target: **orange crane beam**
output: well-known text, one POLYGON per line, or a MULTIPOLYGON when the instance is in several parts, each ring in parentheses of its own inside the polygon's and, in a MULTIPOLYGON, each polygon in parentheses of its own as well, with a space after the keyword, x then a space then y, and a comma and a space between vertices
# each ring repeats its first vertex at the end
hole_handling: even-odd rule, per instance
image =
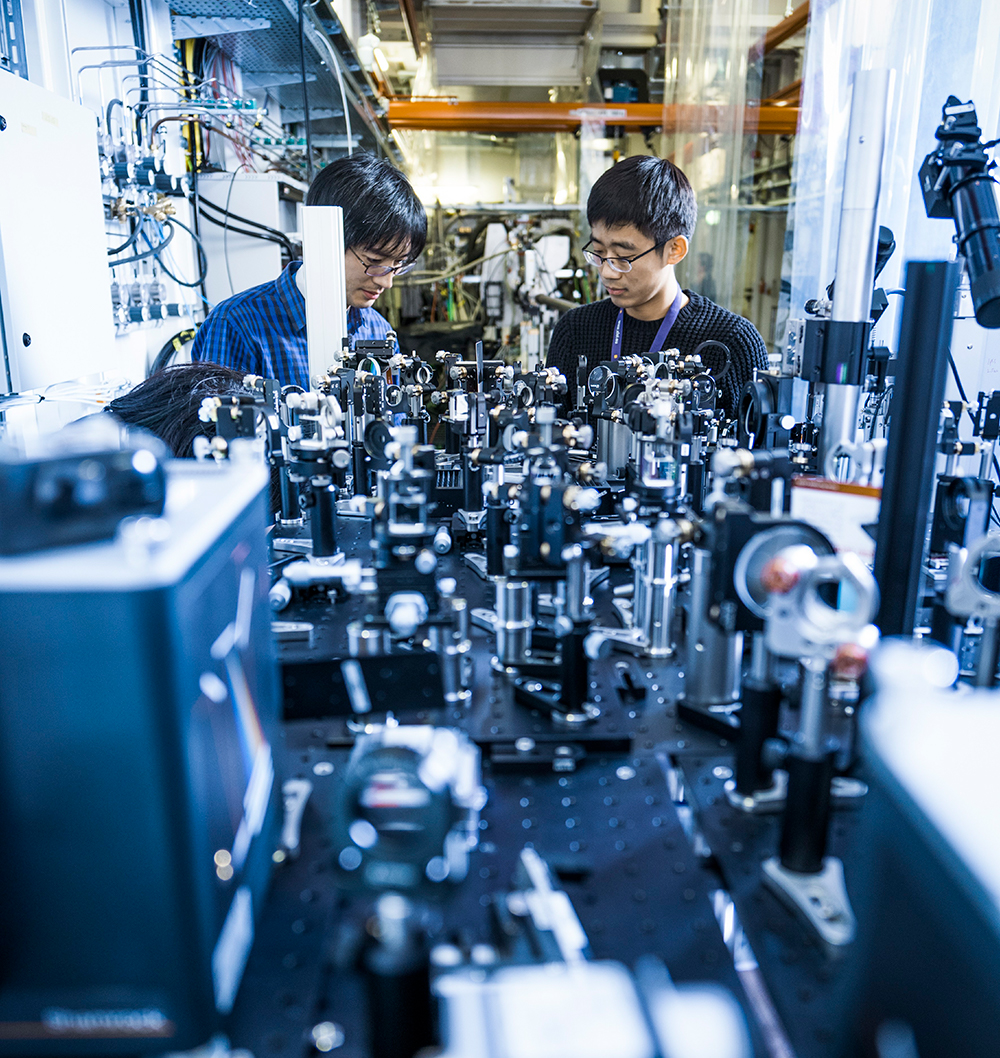
MULTIPOLYGON (((662 128, 664 132, 716 132, 732 129, 734 112, 729 107, 677 104, 669 105, 638 103, 597 106, 573 103, 464 102, 448 98, 411 100, 395 98, 387 102, 387 120, 390 128, 469 132, 540 132, 575 131, 587 117, 604 121, 606 125, 631 129, 662 128)), ((795 134, 799 108, 785 105, 746 106, 743 117, 744 132, 764 134, 795 134)))
POLYGON ((800 78, 760 102, 762 106, 788 106, 799 107, 801 102, 802 84, 802 79, 800 78))
POLYGON ((808 24, 810 6, 808 0, 796 8, 785 18, 774 26, 759 40, 750 48, 750 62, 753 63, 777 48, 783 43, 803 30, 808 24))

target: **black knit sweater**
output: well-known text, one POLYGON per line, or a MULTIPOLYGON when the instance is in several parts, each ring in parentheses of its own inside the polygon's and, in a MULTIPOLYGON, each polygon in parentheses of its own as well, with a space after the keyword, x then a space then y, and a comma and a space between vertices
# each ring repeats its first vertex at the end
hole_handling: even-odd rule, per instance
MULTIPOLYGON (((664 343, 664 349, 676 348, 683 354, 691 354, 703 342, 710 339, 723 343, 730 351, 732 366, 720 383, 719 404, 730 418, 735 415, 742 390, 755 368, 766 369, 768 365, 766 345, 750 321, 723 308, 699 294, 686 290, 689 301, 681 310, 664 343)), ((613 335, 618 309, 609 298, 580 307, 565 314, 553 330, 546 365, 558 367, 567 378, 570 408, 575 401, 578 356, 587 355, 589 371, 601 362, 610 360, 613 335)), ((622 356, 647 354, 662 320, 640 321, 625 313, 622 342, 622 356)), ((723 367, 724 357, 719 349, 710 347, 702 351, 703 363, 716 374, 723 367)))

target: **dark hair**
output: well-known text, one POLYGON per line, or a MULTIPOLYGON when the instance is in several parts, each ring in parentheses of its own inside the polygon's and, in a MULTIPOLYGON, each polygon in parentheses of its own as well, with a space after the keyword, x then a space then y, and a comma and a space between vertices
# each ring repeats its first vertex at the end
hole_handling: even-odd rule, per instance
POLYGON ((178 458, 193 456, 192 446, 195 437, 211 433, 211 426, 200 421, 198 415, 202 400, 206 397, 248 393, 243 384, 244 374, 227 367, 207 362, 197 362, 168 367, 158 372, 126 394, 110 402, 106 409, 127 425, 142 427, 162 439, 178 458))
POLYGON ((423 250, 426 241, 427 225, 426 211, 403 173, 387 160, 366 152, 357 152, 350 156, 340 158, 326 166, 314 177, 306 198, 306 205, 335 205, 343 208, 345 248, 362 248, 389 256, 408 243, 407 260, 415 260, 423 250))
POLYGON ((660 246, 681 234, 691 240, 697 220, 697 206, 694 192, 685 174, 670 161, 642 155, 627 157, 605 172, 594 184, 587 202, 587 220, 592 227, 598 220, 611 228, 632 225, 660 246))

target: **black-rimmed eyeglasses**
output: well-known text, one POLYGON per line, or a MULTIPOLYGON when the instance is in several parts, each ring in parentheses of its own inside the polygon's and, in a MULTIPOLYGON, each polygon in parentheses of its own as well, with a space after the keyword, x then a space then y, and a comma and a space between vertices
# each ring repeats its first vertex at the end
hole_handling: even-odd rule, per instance
POLYGON ((595 252, 584 247, 582 251, 585 260, 598 269, 605 263, 615 272, 623 273, 631 271, 634 262, 659 248, 663 244, 657 244, 645 251, 630 258, 620 257, 602 257, 595 252))
POLYGON ((399 266, 394 266, 374 264, 366 261, 351 246, 350 250, 363 266, 366 275, 374 277, 383 277, 392 274, 399 276, 408 273, 414 266, 416 262, 412 262, 399 266))

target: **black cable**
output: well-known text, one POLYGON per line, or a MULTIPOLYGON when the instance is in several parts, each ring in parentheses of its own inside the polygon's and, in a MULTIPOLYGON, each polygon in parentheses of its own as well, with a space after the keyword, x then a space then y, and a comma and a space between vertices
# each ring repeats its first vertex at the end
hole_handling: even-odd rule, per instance
POLYGON ((180 352, 183 346, 194 339, 196 332, 195 328, 188 328, 179 332, 166 342, 154 359, 147 377, 151 376, 166 367, 172 356, 180 352))
POLYGON ((286 233, 255 220, 247 218, 232 211, 228 210, 209 199, 203 199, 202 205, 208 207, 218 213, 226 215, 231 219, 263 230, 279 236, 283 238, 287 238, 286 233))
POLYGON ((313 178, 313 163, 310 114, 307 81, 304 39, 304 8, 305 0, 299 0, 298 7, 298 23, 300 66, 303 100, 303 110, 306 135, 307 171, 310 184, 313 178))
MULTIPOLYGON (((122 99, 114 98, 108 103, 106 110, 106 126, 109 137, 111 130, 111 114, 113 109, 116 105, 122 108, 124 117, 125 109, 122 99)), ((124 130, 124 120, 123 122, 123 132, 124 130)))
POLYGON ((201 217, 217 227, 224 228, 233 233, 272 242, 281 243, 284 245, 287 241, 263 231, 237 228, 226 220, 222 220, 204 211, 200 212, 201 217))
POLYGON ((193 282, 188 282, 181 279, 174 274, 163 261, 158 259, 158 263, 161 270, 171 279, 176 283, 181 286, 189 288, 199 287, 204 280, 205 272, 207 269, 193 282))
MULTIPOLYGON (((974 425, 978 427, 978 423, 975 415, 968 405, 968 399, 951 352, 949 348, 947 355, 952 374, 962 400, 974 425)), ((996 454, 992 454, 992 461, 993 471, 997 478, 1000 483, 1000 463, 997 458, 996 454)), ((991 513, 996 517, 995 505, 998 497, 994 497, 993 503, 991 505, 991 513)), ((1000 524, 1000 518, 997 523, 1000 524)))
POLYGON ((952 374, 961 398, 964 403, 968 406, 968 399, 958 372, 954 359, 950 350, 947 351, 948 359, 952 374))
MULTIPOLYGON (((198 173, 194 165, 194 148, 192 143, 190 147, 191 169, 191 200, 195 206, 192 217, 194 237, 200 241, 200 226, 199 222, 200 208, 200 196, 198 190, 198 173)), ((200 295, 205 305, 210 305, 207 295, 204 279, 200 285, 200 295)))
POLYGON ((276 244, 287 250, 294 259, 294 254, 291 249, 291 244, 287 241, 260 231, 255 231, 238 228, 202 211, 201 217, 214 225, 227 229, 231 233, 252 238, 256 238, 276 244))
POLYGON ((164 238, 154 247, 147 251, 128 257, 108 261, 109 267, 114 268, 123 265, 138 262, 158 255, 172 240, 174 236, 173 222, 175 218, 165 222, 165 226, 168 230, 164 238))
MULTIPOLYGON (((947 353, 950 367, 954 380, 962 401, 965 406, 974 427, 978 428, 978 421, 969 404, 967 395, 961 380, 954 360, 950 348, 947 353)), ((997 465, 996 456, 993 460, 998 476, 1000 480, 1000 466, 997 465)))
MULTIPOLYGON (((892 397, 893 387, 892 385, 886 387, 875 404, 868 439, 870 441, 874 439, 879 416, 882 412, 883 406, 892 397)), ((888 405, 886 405, 886 412, 888 415, 888 405)))
POLYGON ((133 41, 138 55, 144 56, 143 61, 136 63, 137 71, 139 75, 140 99, 136 111, 137 116, 141 121, 149 102, 148 88, 149 84, 149 67, 148 60, 149 52, 147 42, 145 8, 141 0, 128 0, 129 20, 131 24, 133 41))
MULTIPOLYGON (((201 286, 207 274, 208 266, 208 259, 200 239, 191 228, 179 221, 176 217, 172 217, 170 222, 179 226, 191 236, 196 246, 199 264, 199 276, 195 281, 191 282, 184 281, 176 276, 159 257, 157 251, 157 261, 162 271, 179 285, 188 288, 192 288, 201 286)), ((163 246, 157 246, 158 252, 163 246)))
POLYGON ((177 225, 189 234, 196 245, 199 255, 200 260, 204 261, 207 269, 207 257, 200 239, 196 233, 185 224, 175 217, 172 217, 170 222, 177 225))
POLYGON ((708 371, 718 385, 728 374, 732 367, 732 356, 729 347, 720 341, 709 339, 699 344, 692 353, 693 356, 699 356, 702 350, 708 347, 717 347, 723 350, 725 357, 725 362, 720 373, 715 375, 709 367, 708 371))
POLYGON ((120 246, 116 248, 109 248, 107 252, 109 256, 116 255, 123 252, 135 243, 141 233, 142 228, 145 218, 140 216, 138 223, 127 240, 120 246))
MULTIPOLYGON (((280 241, 286 246, 290 254, 294 257, 294 248, 286 233, 227 210, 206 198, 203 198, 200 203, 201 207, 209 206, 213 210, 227 217, 231 220, 259 229, 272 237, 274 241, 280 241)), ((223 226, 222 222, 205 214, 203 207, 200 211, 205 218, 219 226, 223 226)), ((237 230, 230 226, 230 230, 237 230)))

